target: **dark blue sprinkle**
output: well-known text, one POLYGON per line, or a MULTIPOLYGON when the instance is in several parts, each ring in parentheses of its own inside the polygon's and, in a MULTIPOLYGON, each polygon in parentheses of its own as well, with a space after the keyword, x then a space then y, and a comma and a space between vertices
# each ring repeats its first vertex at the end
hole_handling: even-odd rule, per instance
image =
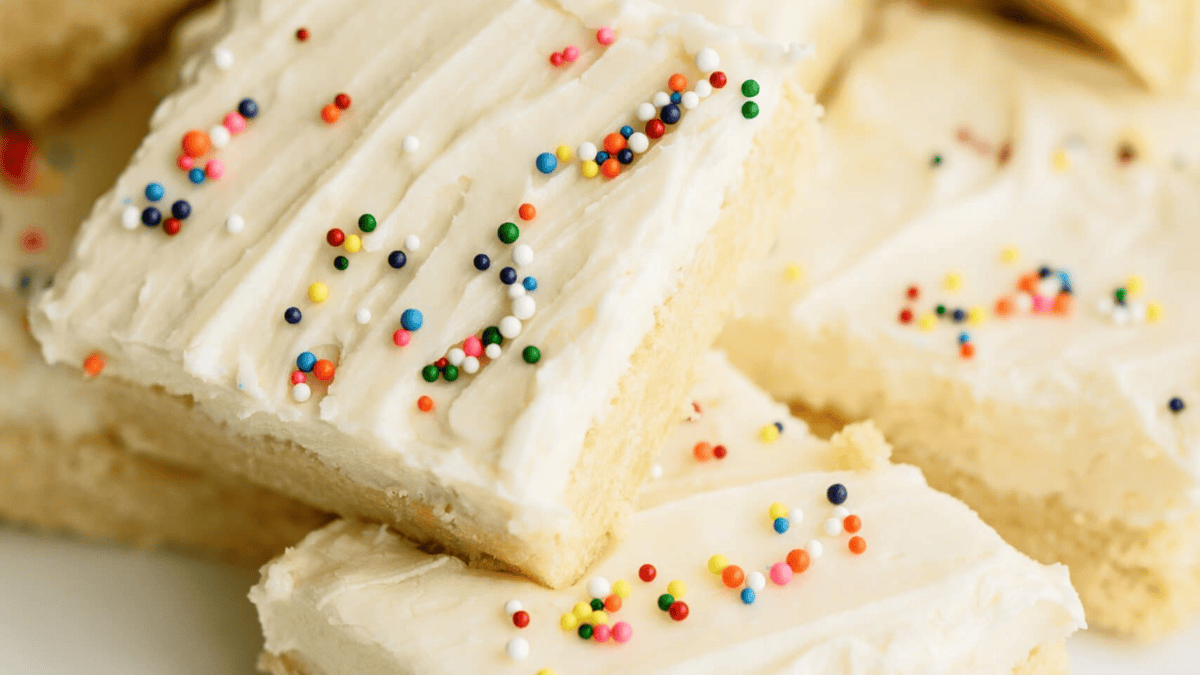
POLYGON ((955 322, 961 322, 965 320, 967 315, 965 311, 961 309, 955 309, 952 314, 952 317, 955 322))
POLYGON ((632 150, 628 148, 620 150, 617 154, 617 158, 620 163, 626 165, 631 164, 634 158, 634 154, 632 150))
POLYGON ((672 103, 662 107, 660 114, 660 119, 666 124, 671 125, 677 123, 681 117, 681 112, 679 106, 672 103))
POLYGON ((251 119, 257 116, 259 109, 257 104, 253 99, 245 98, 238 104, 238 111, 244 118, 251 119))
POLYGON ((1046 266, 1043 266, 1038 269, 1038 274, 1040 278, 1045 278, 1051 275, 1052 272, 1050 268, 1046 266))
POLYGON ((506 267, 501 270, 499 277, 503 284, 510 285, 516 282, 517 278, 517 273, 515 269, 511 267, 506 267))
POLYGON ((399 269, 404 267, 407 261, 406 254, 402 251, 396 250, 389 253, 388 260, 389 265, 396 269, 399 269))
POLYGON ((1185 407, 1184 401, 1179 397, 1174 397, 1169 400, 1169 408, 1172 412, 1177 414, 1183 411, 1185 407))
POLYGON ((195 184, 200 184, 204 182, 205 178, 205 171, 199 168, 193 168, 188 173, 188 177, 191 182, 195 184))
POLYGON ((610 156, 608 152, 604 151, 598 152, 594 161, 599 165, 604 163, 610 156))
POLYGON ((474 267, 480 271, 486 271, 490 266, 490 258, 485 254, 476 254, 473 260, 474 267))
POLYGON ((149 227, 157 226, 162 221, 162 214, 156 207, 148 207, 141 213, 141 219, 144 224, 149 227))
POLYGON ((192 209, 190 203, 184 200, 178 200, 172 204, 171 210, 174 217, 180 220, 185 220, 191 215, 192 209))
POLYGON ((842 484, 836 483, 827 488, 827 498, 833 505, 841 505, 848 499, 848 489, 842 484))
POLYGON ((783 426, 782 422, 776 421, 774 425, 778 432, 782 433, 783 431, 783 426))
POLYGON ((285 321, 290 324, 296 324, 300 322, 302 318, 301 310, 296 307, 290 307, 285 310, 284 315, 285 321))

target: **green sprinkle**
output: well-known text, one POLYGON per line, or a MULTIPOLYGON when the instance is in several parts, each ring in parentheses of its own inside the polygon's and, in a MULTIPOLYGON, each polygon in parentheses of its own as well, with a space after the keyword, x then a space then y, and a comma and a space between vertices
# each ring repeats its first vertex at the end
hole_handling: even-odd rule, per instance
POLYGON ((497 231, 498 237, 504 244, 512 244, 519 238, 519 229, 515 223, 507 222, 500 225, 497 231))
POLYGON ((742 93, 745 97, 752 98, 760 93, 760 84, 755 80, 749 79, 742 82, 741 89, 742 93))
POLYGON ((598 598, 596 598, 591 601, 590 605, 593 611, 598 611, 604 609, 604 601, 598 598))
POLYGON ((449 382, 452 382, 458 379, 459 375, 459 368, 453 365, 446 365, 442 373, 445 380, 449 382))
POLYGON ((529 364, 535 364, 540 360, 541 356, 540 350, 534 346, 526 346, 522 352, 522 356, 525 362, 529 364))
POLYGON ((659 596, 657 603, 659 607, 662 611, 668 611, 671 605, 675 602, 675 598, 670 594, 664 594, 659 596))
POLYGON ((481 337, 481 341, 484 346, 495 344, 500 345, 504 341, 498 327, 492 326, 484 330, 481 337))
POLYGON ((435 382, 439 376, 439 369, 434 365, 431 364, 424 367, 421 372, 423 379, 428 382, 435 382))
POLYGON ((936 168, 940 166, 943 161, 943 157, 939 154, 935 154, 931 159, 931 166, 936 168))
POLYGON ((752 119, 758 116, 759 112, 759 106, 754 101, 746 101, 742 107, 742 116, 747 119, 752 119))
POLYGON ((346 270, 349 265, 349 261, 347 257, 343 256, 337 256, 334 260, 334 267, 339 270, 346 270))
POLYGON ((578 635, 582 638, 586 640, 591 639, 593 635, 594 631, 593 627, 589 624, 584 624, 579 626, 578 631, 578 635))
POLYGON ((364 214, 359 217, 358 224, 361 231, 369 233, 374 231, 377 226, 376 218, 370 214, 364 214))
POLYGON ((1117 302, 1120 303, 1125 301, 1127 296, 1127 289, 1122 287, 1123 288, 1117 288, 1114 293, 1114 297, 1117 302))
POLYGON ((936 313, 939 315, 945 315, 947 311, 947 309, 945 305, 938 305, 936 308, 936 313))

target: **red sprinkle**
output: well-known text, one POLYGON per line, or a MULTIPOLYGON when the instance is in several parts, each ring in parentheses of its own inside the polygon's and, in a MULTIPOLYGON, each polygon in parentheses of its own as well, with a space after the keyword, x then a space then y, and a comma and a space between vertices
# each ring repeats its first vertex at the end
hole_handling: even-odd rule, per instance
POLYGON ((658 119, 648 120, 645 126, 645 132, 648 137, 652 139, 657 139, 662 137, 665 132, 665 123, 658 119))
POLYGON ((552 66, 558 67, 562 65, 563 61, 563 57, 561 53, 555 52, 550 55, 549 60, 552 66))
POLYGON ((306 374, 302 371, 298 370, 294 370, 290 376, 290 380, 293 385, 297 384, 306 383, 307 379, 306 374))
POLYGON ((340 228, 332 228, 327 232, 327 236, 326 238, 329 245, 335 247, 341 246, 345 240, 345 234, 340 228))
POLYGON ((715 71, 709 75, 709 83, 716 89, 722 89, 727 83, 727 76, 721 71, 715 71))
POLYGON ((524 628, 528 626, 530 622, 530 616, 527 612, 522 610, 514 613, 512 617, 513 624, 518 628, 524 628))
POLYGON ((688 618, 690 611, 688 605, 681 601, 676 601, 669 606, 669 613, 672 619, 676 621, 682 621, 688 618))
POLYGON ((334 105, 341 110, 349 109, 351 105, 351 98, 348 94, 340 93, 334 97, 334 105))
POLYGON ((305 28, 301 27, 296 32, 296 40, 303 42, 308 40, 310 36, 309 31, 305 28))
POLYGON ((721 445, 716 445, 712 450, 713 456, 717 459, 724 459, 727 455, 727 450, 725 446, 721 445))
POLYGON ((173 218, 167 218, 163 223, 163 230, 166 235, 171 236, 178 234, 181 229, 182 224, 180 220, 173 218))
POLYGON ((647 583, 651 582, 656 578, 657 574, 656 568, 650 564, 643 564, 639 569, 638 573, 639 577, 642 581, 647 583))
POLYGON ((444 357, 437 360, 434 365, 440 370, 445 368, 448 364, 448 359, 444 357))
POLYGON ((906 308, 901 311, 899 315, 899 321, 904 324, 907 324, 911 322, 913 318, 913 314, 912 311, 906 308))
POLYGON ((907 290, 906 294, 909 299, 915 300, 919 298, 920 292, 918 286, 910 286, 907 290))
POLYGON ((27 253, 36 253, 40 252, 45 248, 46 240, 45 235, 41 229, 34 227, 30 227, 23 232, 20 238, 20 244, 23 251, 27 253))

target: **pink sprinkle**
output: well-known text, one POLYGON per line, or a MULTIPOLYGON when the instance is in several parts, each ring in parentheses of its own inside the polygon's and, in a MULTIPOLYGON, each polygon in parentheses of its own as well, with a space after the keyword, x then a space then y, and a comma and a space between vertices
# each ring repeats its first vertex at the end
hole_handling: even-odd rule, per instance
POLYGON ((569 45, 562 52, 563 59, 568 62, 575 62, 579 56, 579 51, 577 47, 573 45, 569 45))
POLYGON ((773 565, 770 571, 770 579, 777 585, 782 586, 788 584, 791 580, 793 576, 793 572, 790 566, 785 562, 780 562, 773 565))
POLYGON ((612 44, 615 40, 615 32, 609 27, 606 26, 599 29, 596 34, 596 38, 599 44, 605 46, 612 44))
POLYGON ((557 67, 562 65, 563 61, 562 53, 555 52, 550 55, 550 62, 553 66, 557 67))
POLYGON ((206 175, 211 179, 215 180, 219 179, 224 175, 225 167, 222 161, 213 159, 206 163, 205 168, 206 175))
POLYGON ((477 358, 483 354, 483 347, 480 338, 475 336, 470 336, 463 342, 463 350, 466 355, 477 358))
POLYGON ((625 644, 632 636, 632 629, 631 625, 624 621, 619 621, 612 628, 612 636, 615 641, 620 644, 625 644))
POLYGON ((223 125, 232 135, 237 135, 246 129, 246 120, 242 115, 237 112, 229 112, 224 118, 223 125))
POLYGON ((411 333, 404 329, 397 329, 393 335, 393 341, 396 346, 401 347, 407 346, 411 340, 411 333))
POLYGON ((611 635, 611 629, 606 624, 600 624, 595 626, 593 636, 596 641, 603 643, 608 641, 611 635))
POLYGON ((306 383, 306 377, 305 373, 299 370, 296 370, 291 373, 290 380, 293 385, 297 384, 306 383))
POLYGON ((189 155, 183 154, 177 160, 177 164, 180 169, 184 171, 188 171, 195 166, 195 159, 189 155))
POLYGON ((1051 311, 1053 307, 1053 301, 1050 297, 1039 294, 1034 295, 1032 300, 1033 306, 1033 311, 1036 313, 1047 313, 1051 311))

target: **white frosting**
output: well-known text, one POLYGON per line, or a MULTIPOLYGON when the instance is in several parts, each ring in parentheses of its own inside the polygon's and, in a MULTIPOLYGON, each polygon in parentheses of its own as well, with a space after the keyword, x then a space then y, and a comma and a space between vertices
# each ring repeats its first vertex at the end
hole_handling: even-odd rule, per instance
POLYGON ((1200 234, 1191 221, 1200 210, 1200 137, 1191 131, 1200 101, 1144 95, 1118 70, 1034 36, 952 15, 895 6, 887 14, 882 38, 855 61, 826 114, 825 164, 801 198, 769 260, 757 270, 741 299, 744 316, 728 328, 722 340, 732 355, 776 395, 874 418, 897 446, 937 451, 939 460, 981 477, 997 490, 1043 499, 1052 495, 1070 508, 1149 524, 1195 507, 1200 457, 1200 327, 1200 269, 1193 260, 1200 234), (1073 316, 997 317, 992 309, 999 296, 1016 291, 1018 276, 1043 264, 1070 272, 1076 306, 1073 316), (1145 289, 1131 304, 1161 303, 1162 320, 1121 327, 1094 307, 1137 274, 1145 289), (983 307, 988 316, 982 325, 939 320, 934 331, 921 331, 918 319, 941 301, 951 308, 983 307), (968 331, 976 354, 968 361, 958 356, 958 331, 968 331), (1116 151, 1130 142, 1138 158, 1121 165, 1116 151), (961 273, 961 290, 948 291, 944 282, 950 273, 961 273), (1010 245, 1020 252, 1016 264, 1004 263, 1001 253, 1010 245), (904 295, 910 284, 920 287, 921 299, 909 303, 904 295), (1011 162, 998 162, 1000 146, 1011 141, 1011 162), (1178 415, 1167 408, 1172 396, 1189 406, 1178 415), (916 314, 911 325, 897 320, 905 306, 916 314), (799 266, 799 280, 785 278, 792 264, 799 266), (960 128, 969 129, 970 143, 957 139, 960 128))
POLYGON ((816 438, 714 354, 701 361, 703 380, 693 394, 704 410, 700 421, 682 423, 663 451, 664 477, 643 486, 644 509, 632 517, 627 538, 574 587, 554 592, 514 577, 467 568, 456 558, 424 554, 380 526, 342 520, 314 533, 263 570, 263 581, 250 592, 263 621, 267 651, 297 657, 323 675, 478 672, 528 674, 547 667, 558 673, 810 673, 818 675, 1010 673, 1037 645, 1057 643, 1083 624, 1081 608, 1062 567, 1041 567, 1013 550, 961 503, 928 488, 916 469, 886 463, 887 446, 869 424, 853 427, 830 443, 816 438), (825 543, 826 553, 784 587, 758 578, 756 602, 747 606, 707 568, 708 557, 720 552, 749 575, 767 568, 810 539, 825 543), (618 579, 630 583, 632 592, 608 623, 628 622, 633 638, 624 644, 587 642, 560 627, 560 616, 618 579), (825 536, 819 523, 836 509, 824 496, 828 485, 845 483, 850 495, 844 506, 862 519, 867 551, 857 557, 847 550, 849 535, 825 536), (674 578, 685 582, 689 617, 677 624, 655 602, 674 578), (781 536, 772 529, 767 507, 777 500, 810 514, 781 536), (729 445, 724 460, 695 461, 690 451, 697 438, 729 445), (504 609, 514 599, 532 618, 528 628, 516 629, 504 609), (785 431, 770 445, 758 440, 760 426, 781 420, 785 431), (517 662, 506 656, 506 645, 517 638, 527 642, 529 656, 517 662), (656 566, 657 578, 649 584, 638 579, 638 569, 647 562, 656 566), (833 471, 839 458, 858 470, 833 471))
POLYGON ((756 133, 773 123, 782 83, 800 52, 745 31, 722 29, 697 16, 680 16, 648 3, 570 3, 569 9, 533 0, 398 4, 389 0, 289 4, 286 22, 270 3, 245 14, 219 45, 236 56, 228 72, 204 63, 194 73, 194 83, 166 101, 156 114, 152 131, 121 178, 83 226, 72 260, 34 312, 35 330, 50 361, 75 363, 97 348, 110 358, 107 374, 191 397, 215 420, 237 425, 240 433, 297 441, 348 477, 369 488, 401 492, 441 489, 461 500, 453 516, 506 525, 511 533, 548 542, 571 525, 571 499, 565 493, 588 430, 603 422, 632 353, 655 326, 655 311, 679 287, 682 271, 716 223, 723 200, 738 184, 756 133), (582 177, 578 163, 566 163, 548 177, 534 170, 534 157, 633 125, 636 105, 665 87, 668 75, 698 77, 692 55, 704 46, 718 51, 731 83, 686 115, 616 180, 582 177), (497 241, 496 228, 506 220, 522 225, 520 243, 532 246, 537 258, 518 272, 537 277, 536 316, 521 322, 519 338, 505 341, 502 356, 454 383, 425 383, 419 371, 473 334, 509 314, 509 302, 497 274, 512 252, 497 241), (226 165, 226 176, 196 187, 173 164, 188 129, 205 129, 252 96, 262 111, 218 156, 226 165), (185 197, 194 208, 178 236, 119 226, 125 198, 144 204, 139 195, 150 180, 167 188, 164 204, 185 197), (310 377, 311 398, 296 402, 288 378, 298 355, 306 350, 337 363, 336 379, 327 388, 310 377), (379 227, 350 255, 350 269, 338 272, 325 239, 331 226, 356 235, 359 214, 372 213, 379 227), (424 312, 424 326, 398 349, 391 340, 399 318, 408 307, 424 312), (749 76, 760 80, 760 116, 742 119, 740 82, 749 76), (606 16, 618 39, 606 49, 594 37, 598 25, 580 19, 583 5, 606 16), (321 121, 319 111, 341 90, 354 99, 334 126, 321 121), (554 68, 547 57, 573 43, 581 49, 577 62, 554 68), (311 283, 327 283, 329 299, 316 305, 305 296, 311 283), (519 203, 534 203, 538 219, 526 224, 515 216, 519 203), (535 367, 521 359, 522 348, 535 344, 543 355, 535 367), (471 265, 475 253, 491 255, 492 269, 478 273, 471 265), (408 254, 404 269, 392 269, 386 256, 399 248, 408 254), (222 226, 232 213, 244 221, 244 230, 233 236, 222 226), (291 326, 282 313, 290 305, 303 310, 303 322, 291 326), (422 394, 436 402, 432 414, 418 411, 422 394), (420 138, 418 152, 402 151, 407 136, 420 138), (310 28, 303 44, 293 36, 297 26, 310 28), (365 307, 374 319, 368 325, 354 316, 365 307))

